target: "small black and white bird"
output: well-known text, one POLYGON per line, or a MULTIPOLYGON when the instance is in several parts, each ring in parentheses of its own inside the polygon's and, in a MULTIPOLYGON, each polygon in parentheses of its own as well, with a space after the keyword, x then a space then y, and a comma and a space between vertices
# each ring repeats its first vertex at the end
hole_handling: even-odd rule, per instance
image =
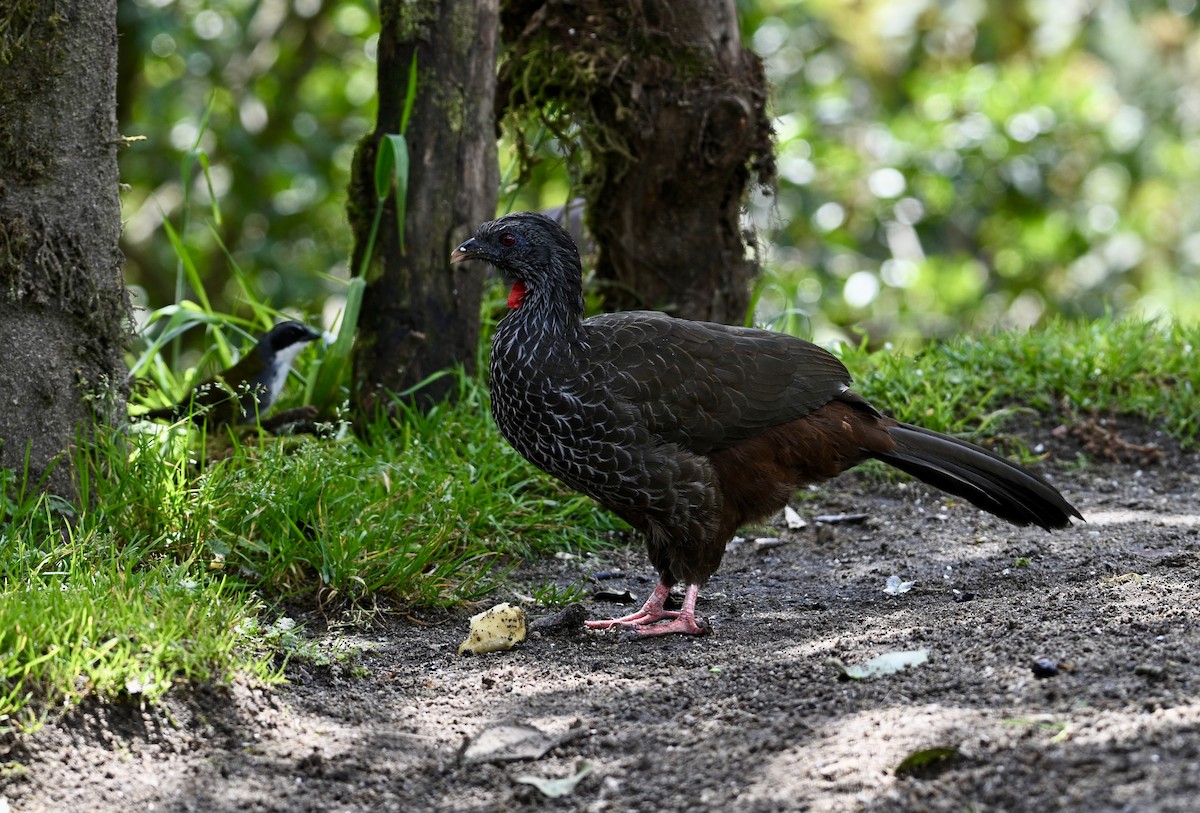
POLYGON ((190 415, 193 422, 213 427, 237 423, 253 422, 270 407, 281 391, 294 360, 307 344, 321 336, 320 332, 298 321, 286 321, 280 323, 260 338, 256 345, 231 367, 197 385, 187 398, 172 406, 156 409, 137 415, 135 419, 175 421, 190 415))

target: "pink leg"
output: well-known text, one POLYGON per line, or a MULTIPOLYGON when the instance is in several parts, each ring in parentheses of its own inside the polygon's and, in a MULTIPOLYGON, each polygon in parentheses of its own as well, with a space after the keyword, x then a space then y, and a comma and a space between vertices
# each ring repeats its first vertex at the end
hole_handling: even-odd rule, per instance
POLYGON ((584 622, 589 628, 606 629, 616 626, 625 628, 636 635, 648 637, 675 633, 695 635, 708 634, 708 627, 697 622, 695 608, 699 587, 696 583, 688 586, 681 610, 677 612, 664 610, 664 604, 670 589, 661 581, 641 609, 629 615, 614 619, 584 622), (656 623, 665 619, 667 623, 656 623))
POLYGON ((651 623, 668 618, 673 619, 679 616, 677 612, 664 610, 664 606, 670 590, 668 586, 660 580, 654 591, 642 607, 633 613, 619 618, 603 620, 589 620, 585 622, 587 627, 597 629, 607 629, 615 626, 630 627, 651 623))

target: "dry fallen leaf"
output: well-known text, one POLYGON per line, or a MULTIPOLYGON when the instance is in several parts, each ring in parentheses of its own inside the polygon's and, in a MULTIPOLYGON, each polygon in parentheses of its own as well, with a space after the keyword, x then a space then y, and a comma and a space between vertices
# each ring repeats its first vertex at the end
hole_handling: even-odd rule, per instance
POLYGON ((840 514, 820 515, 813 518, 815 522, 828 525, 845 524, 854 524, 866 521, 870 516, 865 513, 844 513, 840 514))
POLYGON ((581 762, 577 771, 573 776, 558 778, 545 778, 527 774, 515 777, 515 781, 534 786, 544 795, 550 798, 557 798, 569 795, 580 781, 592 771, 592 766, 585 762, 581 762))
POLYGON ((924 663, 928 660, 928 650, 923 650, 889 652, 872 659, 863 664, 845 664, 837 659, 831 659, 831 663, 840 670, 842 678, 858 680, 877 677, 887 676, 924 663))
POLYGON ((785 545, 787 544, 787 540, 775 537, 766 537, 764 538, 759 538, 755 540, 755 551, 761 551, 785 545))
POLYGON ((786 526, 792 530, 798 530, 804 528, 807 524, 797 511, 789 506, 785 506, 784 511, 784 515, 786 526))
POLYGON ((560 738, 545 733, 535 727, 522 723, 510 722, 493 725, 479 732, 465 747, 462 752, 462 761, 469 763, 517 761, 538 759, 560 742, 560 738))
POLYGON ((556 747, 585 734, 587 730, 581 727, 571 729, 561 734, 551 734, 523 722, 511 721, 489 725, 465 743, 460 753, 460 760, 466 764, 491 763, 537 760, 556 747))

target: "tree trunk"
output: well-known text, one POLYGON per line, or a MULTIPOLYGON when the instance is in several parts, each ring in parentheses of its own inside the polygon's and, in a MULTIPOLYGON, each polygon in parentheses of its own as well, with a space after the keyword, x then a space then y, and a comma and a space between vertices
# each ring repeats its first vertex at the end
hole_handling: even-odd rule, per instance
POLYGON ((73 495, 69 450, 73 441, 95 421, 116 422, 123 415, 126 398, 123 352, 129 329, 129 305, 121 274, 115 85, 117 55, 116 0, 19 0, 0 9, 0 348, 0 467, 22 470, 28 454, 30 476, 37 481, 50 471, 46 485, 57 494, 73 495))
MULTIPOLYGON (((410 65, 415 52, 418 75, 415 102, 406 135, 411 158, 403 252, 395 228, 394 200, 389 201, 366 277, 367 286, 358 328, 354 366, 355 403, 360 414, 371 415, 388 404, 386 393, 406 393, 429 376, 458 364, 473 371, 478 350, 482 280, 477 271, 450 270, 448 255, 479 223, 494 217, 498 182, 494 116, 495 68, 498 43, 498 0, 382 0, 378 55, 379 109, 376 129, 358 147, 348 206, 355 238, 354 267, 360 269, 375 208, 374 165, 382 137, 400 131, 410 65)), ((434 404, 453 390, 454 381, 445 377, 421 388, 413 397, 422 405, 434 404)))
MULTIPOLYGON (((770 126, 765 111, 766 85, 760 59, 742 46, 734 0, 548 0, 544 2, 513 2, 505 17, 505 32, 515 38, 501 75, 503 96, 513 108, 564 109, 579 129, 587 155, 583 184, 588 206, 587 222, 597 245, 596 278, 608 306, 616 308, 654 307, 688 318, 734 323, 744 321, 757 268, 739 217, 752 175, 768 182, 774 173, 770 126), (524 96, 530 86, 538 96, 524 96)), ((561 122, 547 121, 560 134, 566 134, 561 122)))

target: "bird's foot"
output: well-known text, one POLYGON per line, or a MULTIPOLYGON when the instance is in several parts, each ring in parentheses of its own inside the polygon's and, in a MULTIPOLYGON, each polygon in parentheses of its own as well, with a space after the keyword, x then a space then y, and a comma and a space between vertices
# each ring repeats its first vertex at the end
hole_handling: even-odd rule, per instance
POLYGON ((674 619, 664 623, 644 624, 630 626, 623 630, 621 637, 640 638, 653 637, 672 634, 695 635, 707 635, 712 630, 703 618, 697 618, 693 615, 685 617, 681 614, 674 619))
POLYGON ((640 609, 635 612, 619 618, 600 620, 587 620, 584 625, 593 629, 609 629, 613 627, 634 627, 653 623, 663 619, 673 619, 679 616, 678 612, 665 610, 665 602, 671 589, 665 582, 660 581, 651 595, 640 609))
POLYGON ((646 603, 636 612, 619 618, 602 620, 590 620, 585 622, 586 627, 594 629, 609 629, 616 627, 623 629, 622 636, 649 637, 670 634, 705 635, 711 630, 703 618, 698 619, 695 614, 695 605, 700 585, 688 585, 681 611, 670 611, 663 608, 670 588, 661 581, 646 603))
POLYGON ((644 607, 635 612, 618 618, 590 620, 585 621, 585 626, 594 629, 609 629, 614 627, 631 628, 643 627, 667 619, 677 619, 679 613, 660 609, 656 612, 650 612, 644 607))

